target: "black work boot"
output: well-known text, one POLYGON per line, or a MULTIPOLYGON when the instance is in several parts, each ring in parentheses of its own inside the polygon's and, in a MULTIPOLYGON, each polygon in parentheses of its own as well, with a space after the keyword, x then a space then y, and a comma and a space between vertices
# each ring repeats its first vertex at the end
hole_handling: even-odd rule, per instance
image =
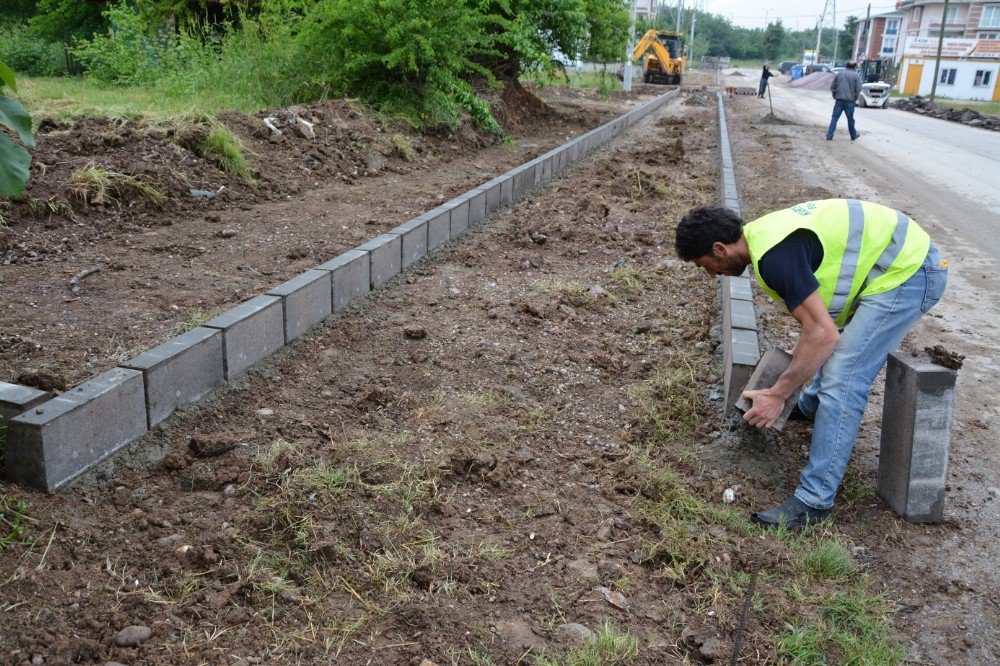
POLYGON ((755 512, 751 514, 751 521, 768 526, 778 526, 783 525, 788 528, 798 528, 810 523, 816 523, 821 521, 829 515, 832 509, 815 509, 811 507, 792 495, 788 500, 774 508, 761 512, 755 512))
POLYGON ((797 403, 792 409, 788 416, 787 421, 791 422, 793 421, 808 422, 812 422, 813 418, 808 417, 799 407, 797 403))

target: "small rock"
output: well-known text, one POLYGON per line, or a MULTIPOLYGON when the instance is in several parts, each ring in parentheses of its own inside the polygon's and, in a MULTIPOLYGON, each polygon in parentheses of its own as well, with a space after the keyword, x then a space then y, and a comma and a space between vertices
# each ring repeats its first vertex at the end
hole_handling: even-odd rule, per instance
POLYGON ((228 484, 222 491, 223 495, 230 496, 234 495, 236 492, 236 487, 232 484, 228 484))
POLYGON ((729 651, 729 646, 720 639, 712 637, 707 639, 699 648, 699 652, 705 658, 714 661, 724 661, 729 651))
POLYGON ((728 504, 735 502, 735 491, 731 488, 726 488, 723 493, 723 501, 728 504))
POLYGON ((534 232, 530 234, 531 240, 538 245, 542 245, 546 243, 548 239, 547 235, 538 232, 534 232))
POLYGON ((34 654, 31 658, 31 664, 34 666, 39 666, 45 663, 45 660, 43 656, 39 654, 34 654))
POLYGON ((577 623, 567 623, 556 627, 554 631, 557 638, 564 642, 572 644, 582 644, 595 636, 594 632, 584 625, 577 623))
POLYGON ((213 191, 209 190, 193 189, 189 189, 189 193, 192 197, 199 198, 214 198, 217 194, 213 191))
POLYGON ((866 555, 866 547, 862 546, 854 546, 850 548, 851 554, 856 557, 862 557, 866 555))
POLYGON ((231 228, 227 228, 220 231, 218 235, 223 238, 231 238, 236 236, 238 232, 234 229, 231 228))
POLYGON ((416 326, 406 326, 404 329, 404 334, 407 339, 418 340, 426 338, 427 332, 424 327, 416 326))
POLYGON ((422 659, 419 663, 419 666, 438 666, 438 664, 429 659, 424 658, 426 659, 422 659))
POLYGON ((603 296, 607 294, 607 291, 602 287, 598 285, 593 285, 587 292, 592 296, 603 296))
POLYGON ((274 414, 274 410, 270 408, 263 408, 256 410, 256 413, 261 416, 271 416, 274 414))
POLYGON ((151 628, 140 625, 131 625, 121 630, 115 637, 115 644, 120 647, 137 647, 150 638, 152 634, 151 628))

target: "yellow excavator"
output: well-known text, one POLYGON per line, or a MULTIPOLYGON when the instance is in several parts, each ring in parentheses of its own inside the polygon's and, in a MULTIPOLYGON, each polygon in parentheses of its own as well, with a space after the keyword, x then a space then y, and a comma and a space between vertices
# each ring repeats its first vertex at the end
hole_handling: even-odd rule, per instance
POLYGON ((637 44, 633 52, 632 61, 635 62, 644 56, 643 69, 643 82, 648 83, 656 83, 680 85, 686 61, 683 51, 682 35, 680 33, 658 30, 648 30, 637 44))

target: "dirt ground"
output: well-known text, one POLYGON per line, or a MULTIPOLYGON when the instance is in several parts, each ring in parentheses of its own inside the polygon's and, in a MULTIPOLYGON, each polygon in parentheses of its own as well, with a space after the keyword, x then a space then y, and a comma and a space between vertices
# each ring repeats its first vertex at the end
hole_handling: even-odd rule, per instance
MULTIPOLYGON (((0 207, 0 380, 62 390, 115 365, 252 296, 369 239, 611 118, 623 106, 580 91, 553 89, 545 92, 552 113, 524 120, 506 113, 507 123, 517 140, 511 146, 467 128, 421 136, 404 126, 389 126, 353 104, 337 101, 277 112, 282 135, 273 135, 262 120, 274 111, 248 116, 227 113, 222 119, 245 144, 257 179, 253 185, 228 175, 199 148, 207 128, 203 125, 145 126, 133 122, 90 119, 72 125, 41 120, 31 179, 23 196, 0 207), (121 176, 104 193, 73 186, 73 175, 90 164, 121 176), (295 113, 314 123, 314 138, 280 122, 295 113), (165 201, 143 194, 142 184, 158 184, 165 201), (70 284, 75 275, 94 267, 101 270, 70 284), (212 193, 212 197, 192 197, 191 190, 212 193)), ((630 104, 650 98, 637 90, 630 104)))
MULTIPOLYGON (((779 118, 768 117, 767 101, 737 98, 727 101, 733 115, 734 149, 746 218, 814 198, 853 197, 877 201, 911 212, 928 231, 953 267, 946 298, 927 315, 901 347, 920 354, 929 346, 943 345, 949 351, 972 359, 959 373, 950 457, 946 520, 938 525, 914 525, 878 516, 888 510, 877 497, 870 498, 870 511, 857 522, 837 517, 838 527, 865 549, 869 570, 898 606, 895 628, 911 663, 987 664, 1000 662, 1000 603, 1000 571, 997 567, 1000 535, 995 519, 998 507, 995 405, 988 388, 996 372, 995 335, 981 340, 982 322, 996 316, 995 296, 977 253, 953 233, 952 225, 929 210, 923 197, 905 178, 894 179, 891 167, 876 171, 878 159, 852 155, 853 144, 833 146, 822 140, 825 126, 790 120, 784 98, 774 107, 779 118)), ((873 489, 877 468, 884 378, 880 378, 874 389, 847 477, 873 489)), ((794 344, 794 322, 764 297, 757 300, 758 315, 773 344, 794 344)), ((786 460, 791 484, 801 461, 786 460)), ((866 116, 860 114, 857 119, 862 132, 866 116)), ((800 442, 808 444, 808 433, 802 432, 800 442)))
MULTIPOLYGON (((528 198, 491 216, 485 225, 216 393, 161 425, 122 456, 52 497, 0 483, 2 495, 27 506, 0 508, 8 522, 22 515, 23 535, 0 552, 1 639, 8 663, 173 663, 515 664, 564 655, 601 627, 632 637, 636 649, 618 643, 619 664, 728 663, 751 575, 759 569, 739 663, 776 662, 780 636, 819 618, 822 603, 860 589, 886 593, 873 604, 894 607, 899 639, 915 663, 986 663, 997 658, 986 627, 996 602, 972 581, 947 579, 926 568, 897 571, 918 538, 945 549, 970 524, 961 516, 939 527, 905 525, 874 496, 870 450, 853 464, 833 522, 796 538, 752 528, 745 514, 782 498, 793 484, 808 437, 803 428, 764 438, 719 417, 718 295, 716 282, 674 258, 672 227, 686 208, 717 201, 717 128, 713 95, 687 94, 528 198), (959 601, 982 622, 925 628, 940 640, 936 652, 915 654, 910 643, 923 628, 908 624, 908 609, 918 599, 931 599, 951 623, 959 601), (808 547, 828 538, 852 549, 851 575, 802 574, 808 547)), ((105 232, 54 217, 56 228, 31 233, 18 217, 14 247, 69 232, 91 233, 80 258, 4 265, 4 290, 9 267, 49 282, 29 298, 93 298, 72 320, 79 326, 70 354, 57 351, 59 316, 4 358, 6 378, 27 359, 72 381, 114 362, 115 351, 96 347, 117 312, 86 314, 115 294, 146 294, 149 322, 128 340, 163 335, 198 308, 213 310, 237 301, 434 204, 421 192, 447 184, 456 194, 625 107, 589 99, 560 99, 568 111, 514 146, 485 144, 473 137, 438 139, 411 161, 388 154, 381 176, 292 193, 289 178, 261 198, 192 203, 163 226, 154 210, 141 223, 101 212, 105 232), (68 295, 65 280, 106 253, 126 267, 89 276, 79 294, 68 295), (206 248, 197 256, 149 251, 160 244, 206 248), (160 306, 154 274, 169 295, 160 306), (219 241, 220 228, 236 228, 238 235, 219 241), (301 245, 311 254, 287 259, 301 245), (343 225, 335 240, 322 234, 343 225)), ((759 177, 789 168, 778 158, 783 139, 755 125, 756 100, 736 99, 731 124, 747 212, 831 193, 815 186, 785 194, 759 177)), ((788 320, 765 308, 760 315, 775 341, 788 340, 788 320)), ((852 647, 826 646, 819 657, 837 663, 852 647)), ((23 297, 6 309, 43 313, 23 297)), ((864 603, 846 614, 865 615, 864 603)))

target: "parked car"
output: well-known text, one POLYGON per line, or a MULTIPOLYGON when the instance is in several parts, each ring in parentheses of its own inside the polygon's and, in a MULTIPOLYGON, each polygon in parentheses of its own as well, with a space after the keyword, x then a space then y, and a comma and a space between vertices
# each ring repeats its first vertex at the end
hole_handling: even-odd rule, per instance
POLYGON ((829 65, 822 63, 817 64, 811 64, 806 67, 804 73, 806 75, 818 72, 826 72, 828 73, 832 71, 832 69, 829 65))
POLYGON ((840 66, 836 66, 838 67, 833 67, 831 71, 834 73, 838 73, 846 70, 846 67, 840 66))
POLYGON ((779 73, 787 75, 790 74, 791 68, 798 64, 797 62, 793 61, 781 61, 778 66, 779 73))

